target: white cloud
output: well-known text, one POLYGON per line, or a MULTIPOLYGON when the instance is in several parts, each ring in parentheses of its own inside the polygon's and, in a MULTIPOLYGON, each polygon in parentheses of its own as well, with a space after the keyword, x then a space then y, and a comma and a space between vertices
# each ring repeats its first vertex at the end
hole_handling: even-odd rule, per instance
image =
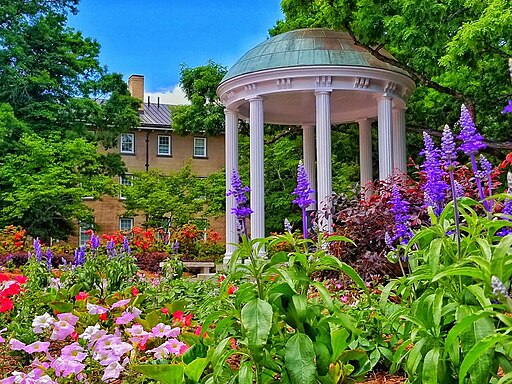
POLYGON ((182 88, 178 84, 169 90, 165 90, 162 92, 145 92, 144 102, 148 102, 147 101, 149 95, 151 103, 157 103, 158 97, 160 98, 160 104, 185 105, 189 105, 190 101, 186 97, 185 93, 182 88))

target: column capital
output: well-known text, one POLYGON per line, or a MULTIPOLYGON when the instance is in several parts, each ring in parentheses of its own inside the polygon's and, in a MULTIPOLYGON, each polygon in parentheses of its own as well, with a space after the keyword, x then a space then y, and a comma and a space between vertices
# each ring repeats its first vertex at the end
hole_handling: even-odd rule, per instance
POLYGON ((258 95, 245 99, 248 100, 250 102, 254 102, 259 101, 263 102, 264 98, 262 96, 258 95))
POLYGON ((319 95, 330 95, 332 93, 332 89, 316 89, 314 93, 316 96, 319 95))
POLYGON ((387 93, 381 93, 383 94, 379 94, 375 95, 375 99, 378 101, 383 100, 393 100, 393 96, 391 94, 387 93))
POLYGON ((224 108, 224 112, 226 115, 231 113, 234 114, 238 114, 239 111, 238 108, 224 108))

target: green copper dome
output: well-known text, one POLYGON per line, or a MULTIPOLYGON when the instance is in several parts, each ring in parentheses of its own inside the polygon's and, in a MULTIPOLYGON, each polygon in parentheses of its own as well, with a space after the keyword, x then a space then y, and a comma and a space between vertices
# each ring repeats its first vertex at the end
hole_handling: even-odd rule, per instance
POLYGON ((301 66, 352 66, 380 68, 396 72, 405 73, 401 70, 391 65, 378 60, 363 48, 356 46, 348 33, 321 28, 314 29, 302 29, 290 31, 270 38, 249 51, 233 65, 223 79, 223 81, 246 74, 271 69, 301 66))

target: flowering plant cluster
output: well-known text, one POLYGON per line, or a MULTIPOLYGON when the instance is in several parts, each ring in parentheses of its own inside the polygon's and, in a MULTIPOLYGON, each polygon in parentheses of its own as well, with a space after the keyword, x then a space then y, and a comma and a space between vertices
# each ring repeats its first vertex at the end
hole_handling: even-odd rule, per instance
POLYGON ((27 276, 20 275, 16 275, 11 278, 8 275, 0 273, 0 313, 4 313, 9 311, 14 308, 14 301, 17 296, 22 292, 27 281, 27 276))
POLYGON ((168 305, 159 310, 145 314, 138 307, 141 300, 137 289, 133 286, 129 296, 123 299, 120 294, 115 294, 102 303, 91 294, 80 292, 76 295, 70 311, 61 313, 55 311, 55 315, 44 313, 33 318, 32 327, 35 341, 25 343, 13 337, 8 339, 0 338, 0 343, 7 343, 7 349, 27 357, 30 361, 29 370, 13 371, 6 377, 0 383, 56 383, 63 379, 73 379, 79 382, 96 382, 96 377, 101 377, 101 382, 110 382, 124 375, 130 375, 131 367, 139 362, 179 360, 190 347, 180 340, 182 333, 194 333, 192 314, 185 315, 180 309, 171 314, 168 305))

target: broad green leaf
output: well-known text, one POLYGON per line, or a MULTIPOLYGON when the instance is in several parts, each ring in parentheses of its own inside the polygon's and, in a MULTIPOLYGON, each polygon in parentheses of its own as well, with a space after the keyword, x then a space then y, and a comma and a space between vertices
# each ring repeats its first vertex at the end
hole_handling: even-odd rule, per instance
POLYGON ((341 270, 355 282, 357 286, 363 290, 363 291, 368 292, 368 289, 364 281, 352 267, 345 263, 340 261, 340 266, 341 270))
POLYGON ((193 361, 185 367, 184 372, 187 377, 195 382, 199 382, 201 376, 209 361, 207 358, 198 358, 193 361))
POLYGON ((441 321, 443 305, 444 292, 442 288, 438 288, 436 291, 433 304, 433 319, 434 325, 436 329, 436 335, 439 335, 439 329, 441 321))
POLYGON ((329 311, 333 311, 333 302, 331 298, 331 296, 326 288, 322 283, 316 281, 311 284, 315 287, 323 301, 325 306, 329 311))
MULTIPOLYGON (((455 326, 451 328, 445 340, 445 348, 449 355, 452 360, 458 362, 459 358, 455 353, 458 354, 459 346, 458 338, 461 336, 462 332, 470 326, 476 321, 481 318, 490 316, 494 313, 490 312, 480 312, 467 316, 463 317, 455 326)), ((458 365, 458 363, 455 364, 458 365)))
POLYGON ((166 384, 183 384, 184 380, 183 376, 184 372, 183 366, 175 364, 164 364, 154 365, 145 364, 143 365, 137 365, 131 366, 134 370, 141 373, 145 376, 152 379, 156 380, 161 383, 166 384))
POLYGON ((244 361, 240 366, 239 372, 238 375, 238 383, 241 384, 252 384, 253 382, 253 378, 254 374, 253 373, 252 362, 250 361, 244 361))
POLYGON ((416 372, 419 365, 423 358, 422 350, 427 340, 426 338, 421 338, 415 343, 413 347, 409 352, 406 366, 408 374, 413 374, 416 372))
POLYGON ((257 298, 250 301, 242 308, 241 315, 242 324, 246 331, 249 345, 255 347, 264 345, 266 343, 272 324, 272 319, 273 313, 272 306, 267 302, 258 298, 257 298))
POLYGON ((509 254, 512 244, 512 235, 504 236, 494 250, 493 255, 491 262, 491 271, 492 275, 497 276, 501 280, 503 280, 503 275, 505 256, 509 254))
POLYGON ((440 238, 437 238, 432 241, 430 245, 426 256, 429 263, 431 267, 433 275, 434 274, 436 274, 439 266, 439 261, 444 239, 440 238))
POLYGON ((473 346, 469 352, 465 357, 460 367, 459 374, 459 384, 464 384, 466 375, 471 367, 489 350, 494 347, 495 344, 499 342, 505 341, 511 337, 504 334, 495 334, 479 341, 473 346))
POLYGON ((301 333, 297 333, 288 340, 285 346, 285 364, 286 370, 290 378, 291 384, 314 384, 316 371, 315 360, 315 353, 313 343, 307 335, 301 333))
POLYGON ((318 375, 323 376, 327 374, 329 370, 329 366, 331 362, 331 354, 328 347, 322 342, 317 340, 313 343, 316 356, 316 363, 318 375))
POLYGON ((441 367, 439 366, 440 362, 439 357, 440 357, 440 353, 439 346, 428 351, 424 359, 422 374, 422 384, 439 384, 438 377, 438 372, 441 367))
POLYGON ((483 272, 474 267, 462 267, 453 265, 455 266, 446 269, 433 277, 432 282, 435 282, 439 280, 444 277, 455 276, 469 276, 481 281, 485 280, 483 272))
POLYGON ((48 304, 52 310, 56 311, 59 313, 67 313, 72 311, 73 309, 73 303, 69 302, 62 302, 54 301, 48 304))
POLYGON ((292 297, 292 302, 295 313, 294 314, 298 323, 302 323, 305 322, 308 311, 307 300, 306 295, 295 295, 293 296, 292 297))
POLYGON ((346 329, 342 328, 336 330, 332 332, 331 336, 333 353, 332 354, 333 361, 337 361, 342 353, 348 345, 349 332, 346 329))

